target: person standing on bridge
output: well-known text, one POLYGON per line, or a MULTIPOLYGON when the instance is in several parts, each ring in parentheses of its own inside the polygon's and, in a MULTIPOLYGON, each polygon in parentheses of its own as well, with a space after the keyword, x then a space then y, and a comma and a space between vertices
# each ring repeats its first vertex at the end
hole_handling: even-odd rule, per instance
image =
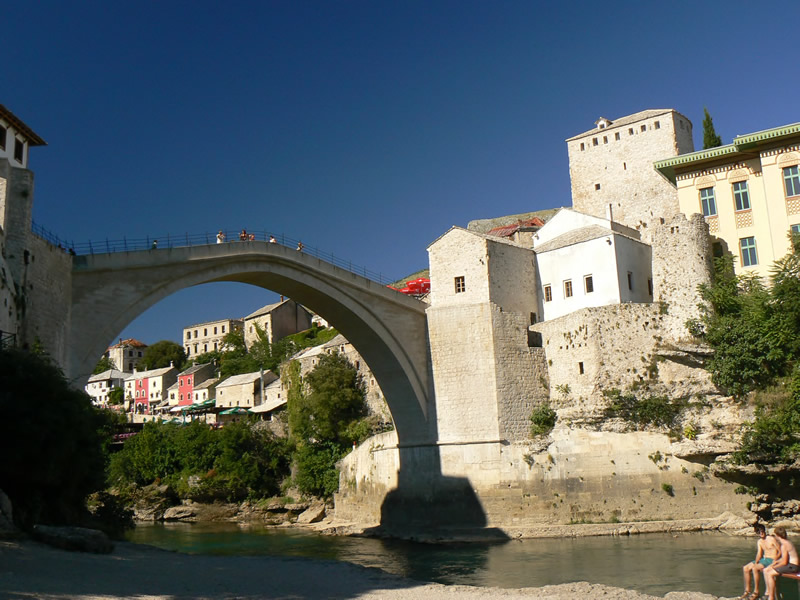
POLYGON ((277 242, 276 238, 272 235, 270 235, 269 239, 269 243, 277 243, 277 242))
POLYGON ((224 243, 225 239, 225 236, 221 229, 217 234, 216 239, 216 243, 219 244, 224 243))
POLYGON ((157 249, 158 243, 157 239, 154 239, 152 243, 151 249, 157 249))
POLYGON ((245 229, 242 229, 242 230, 239 236, 240 241, 247 241, 248 237, 248 235, 245 229))
POLYGON ((298 241, 297 247, 297 251, 303 251, 304 247, 304 243, 303 245, 302 241, 298 241))

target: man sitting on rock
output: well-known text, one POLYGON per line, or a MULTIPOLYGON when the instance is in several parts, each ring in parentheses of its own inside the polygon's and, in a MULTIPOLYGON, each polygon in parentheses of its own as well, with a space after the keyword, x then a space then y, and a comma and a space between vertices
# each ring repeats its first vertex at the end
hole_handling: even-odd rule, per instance
POLYGON ((745 589, 740 599, 754 600, 759 597, 759 584, 762 571, 773 563, 780 555, 780 545, 774 535, 767 535, 764 524, 755 524, 754 530, 759 539, 757 543, 757 553, 754 561, 743 566, 744 585, 745 589), (751 577, 753 586, 751 591, 751 577))
POLYGON ((774 529, 774 535, 779 543, 781 552, 779 558, 764 570, 764 576, 767 589, 767 596, 768 600, 776 600, 777 594, 777 579, 782 574, 793 574, 800 573, 800 562, 796 548, 790 541, 788 541, 785 528, 779 526, 774 529))

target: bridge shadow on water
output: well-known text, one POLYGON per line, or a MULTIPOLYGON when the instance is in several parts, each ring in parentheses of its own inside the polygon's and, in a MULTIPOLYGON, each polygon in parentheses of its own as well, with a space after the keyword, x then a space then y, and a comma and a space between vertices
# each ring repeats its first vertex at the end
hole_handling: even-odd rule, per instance
POLYGON ((366 531, 367 535, 386 536, 428 542, 451 542, 484 541, 502 542, 510 539, 501 529, 488 526, 487 516, 468 478, 442 475, 440 449, 437 445, 399 447, 400 468, 398 474, 398 487, 387 494, 381 506, 381 524, 366 531))

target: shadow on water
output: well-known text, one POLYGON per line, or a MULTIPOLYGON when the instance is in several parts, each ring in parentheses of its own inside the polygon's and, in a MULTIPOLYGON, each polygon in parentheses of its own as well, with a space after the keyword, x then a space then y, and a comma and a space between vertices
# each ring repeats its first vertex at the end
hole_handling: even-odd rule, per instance
POLYGON ((398 486, 387 494, 381 506, 381 522, 379 526, 366 530, 367 535, 389 536, 405 539, 416 539, 425 541, 471 539, 499 542, 510 540, 504 532, 496 528, 487 527, 487 517, 468 479, 463 477, 444 476, 441 472, 440 448, 435 445, 399 447, 400 467, 398 474, 398 486))

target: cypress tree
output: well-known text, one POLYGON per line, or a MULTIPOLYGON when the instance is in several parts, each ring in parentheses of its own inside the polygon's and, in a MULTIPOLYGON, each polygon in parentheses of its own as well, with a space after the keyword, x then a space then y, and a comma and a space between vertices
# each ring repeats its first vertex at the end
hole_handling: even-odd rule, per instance
POLYGON ((703 135, 703 149, 707 149, 721 146, 722 142, 721 137, 716 134, 714 127, 712 118, 707 110, 704 106, 703 135))

